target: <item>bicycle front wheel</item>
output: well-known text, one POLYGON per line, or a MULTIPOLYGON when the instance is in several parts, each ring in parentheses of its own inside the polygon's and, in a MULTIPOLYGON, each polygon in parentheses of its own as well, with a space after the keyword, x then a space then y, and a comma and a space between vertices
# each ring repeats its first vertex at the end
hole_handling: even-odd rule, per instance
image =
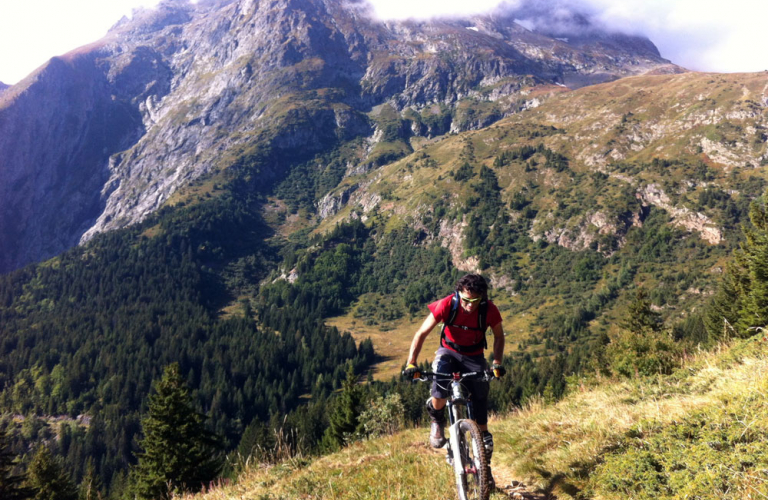
POLYGON ((488 471, 488 463, 481 433, 476 423, 471 420, 461 420, 456 427, 458 431, 458 446, 453 447, 453 460, 459 500, 487 500, 490 494, 488 471))

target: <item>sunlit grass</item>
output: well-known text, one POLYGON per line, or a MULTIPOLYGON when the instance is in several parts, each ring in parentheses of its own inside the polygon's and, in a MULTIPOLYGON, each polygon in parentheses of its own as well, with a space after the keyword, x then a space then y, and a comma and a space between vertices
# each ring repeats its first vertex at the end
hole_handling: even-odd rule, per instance
POLYGON ((703 353, 689 360, 683 368, 671 377, 648 380, 608 383, 591 388, 575 388, 574 392, 557 404, 548 406, 536 399, 514 415, 497 419, 491 423, 497 441, 495 460, 512 471, 515 476, 539 489, 553 492, 563 498, 578 498, 576 494, 589 485, 589 475, 605 454, 617 447, 630 429, 640 433, 644 427, 662 427, 683 418, 695 411, 719 405, 723 398, 747 397, 768 375, 768 360, 765 355, 766 348, 757 341, 751 341, 746 348, 725 349, 721 352, 703 353), (743 360, 739 351, 746 351, 743 360))
MULTIPOLYGON (((558 403, 549 405, 536 398, 514 414, 493 417, 488 424, 496 439, 493 466, 497 479, 522 481, 531 493, 551 493, 560 498, 626 498, 605 489, 605 479, 612 469, 600 469, 607 458, 614 468, 624 460, 632 460, 632 447, 625 458, 622 448, 629 436, 670 439, 670 447, 679 449, 679 456, 687 457, 686 445, 698 450, 688 466, 700 485, 706 483, 706 471, 698 473, 695 467, 702 462, 700 448, 711 451, 706 443, 677 441, 674 427, 694 415, 702 415, 723 425, 732 420, 734 432, 763 433, 766 393, 768 386, 768 346, 759 338, 689 357, 684 366, 672 376, 630 381, 603 380, 573 387, 570 394, 558 403), (731 401, 731 414, 720 409, 731 401)), ((428 448, 426 428, 406 430, 391 436, 354 443, 337 453, 318 458, 293 457, 277 465, 250 464, 235 483, 218 485, 207 493, 183 497, 188 500, 271 499, 454 499, 456 494, 451 470, 446 463, 443 451, 428 448)), ((713 490, 711 495, 696 498, 763 498, 759 492, 768 492, 765 471, 743 466, 733 471, 736 486, 731 493, 713 490)), ((723 463, 709 469, 713 482, 733 465, 723 463)), ((509 497, 498 491, 490 499, 497 500, 509 497)), ((758 436, 753 440, 758 444, 765 440, 758 436)), ((639 485, 651 490, 654 485, 639 485)), ((718 457, 713 451, 707 458, 718 457)))
POLYGON ((443 451, 433 451, 426 444, 426 432, 422 429, 414 429, 388 437, 355 443, 334 454, 312 460, 296 459, 272 466, 252 466, 240 477, 236 484, 223 485, 207 493, 196 496, 196 500, 251 499, 338 499, 455 499, 455 490, 452 471, 445 461, 443 451))

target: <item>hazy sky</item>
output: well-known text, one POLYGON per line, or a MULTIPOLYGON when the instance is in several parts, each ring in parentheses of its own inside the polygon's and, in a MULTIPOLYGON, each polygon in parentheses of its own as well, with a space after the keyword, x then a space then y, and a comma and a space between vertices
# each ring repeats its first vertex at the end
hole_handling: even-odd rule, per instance
MULTIPOLYGON (((551 12, 554 18, 562 18, 563 12, 577 7, 588 13, 593 21, 621 30, 645 35, 657 45, 663 57, 689 69, 720 72, 754 72, 768 69, 768 2, 761 0, 731 0, 726 2, 711 0, 505 0, 510 7, 533 6, 540 13, 551 12)), ((158 4, 158 0, 0 0, 0 81, 9 84, 15 83, 52 57, 99 39, 124 15, 130 15, 133 7, 158 4)), ((464 14, 487 11, 497 6, 500 0, 372 0, 378 15, 383 18, 424 17, 451 14, 464 14)))

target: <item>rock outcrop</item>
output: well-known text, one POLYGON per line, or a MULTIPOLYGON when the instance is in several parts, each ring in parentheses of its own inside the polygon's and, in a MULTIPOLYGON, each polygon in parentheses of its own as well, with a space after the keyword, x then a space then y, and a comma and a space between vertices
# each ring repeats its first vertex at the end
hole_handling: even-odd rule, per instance
POLYGON ((677 207, 671 204, 669 197, 657 184, 651 184, 646 186, 638 192, 638 197, 642 202, 644 206, 654 205, 667 211, 672 219, 674 225, 685 229, 690 232, 698 232, 701 238, 711 244, 715 245, 721 243, 723 238, 721 229, 716 226, 714 222, 702 213, 696 212, 684 207, 677 207))

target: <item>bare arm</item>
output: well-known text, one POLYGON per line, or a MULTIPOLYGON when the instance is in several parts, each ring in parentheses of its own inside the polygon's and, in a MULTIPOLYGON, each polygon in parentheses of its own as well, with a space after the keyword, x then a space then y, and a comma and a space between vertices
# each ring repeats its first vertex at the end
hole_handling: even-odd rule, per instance
POLYGON ((426 338, 437 323, 437 321, 432 313, 430 312, 414 336, 412 342, 408 358, 407 364, 411 364, 416 365, 417 359, 426 338))
POLYGON ((502 364, 503 354, 504 349, 505 341, 502 322, 500 322, 492 328, 492 331, 494 336, 493 347, 493 362, 496 364, 502 364))

